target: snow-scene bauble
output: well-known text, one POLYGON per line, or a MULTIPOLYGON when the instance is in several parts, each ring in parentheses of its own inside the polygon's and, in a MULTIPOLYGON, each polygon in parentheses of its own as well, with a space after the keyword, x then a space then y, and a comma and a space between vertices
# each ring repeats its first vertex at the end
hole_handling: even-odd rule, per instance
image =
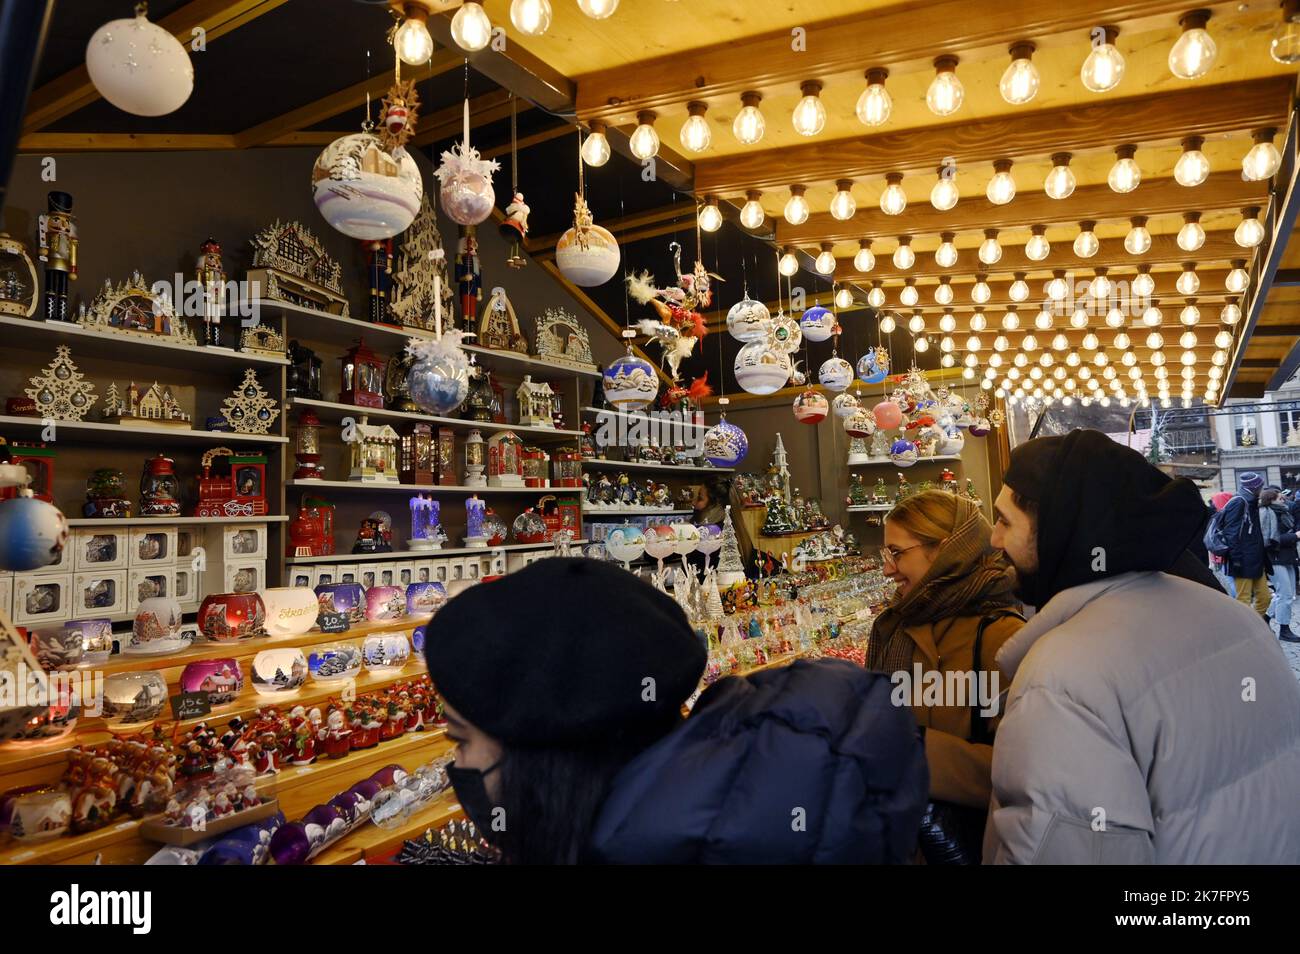
POLYGON ((587 227, 581 238, 573 227, 562 234, 556 245, 555 258, 556 266, 566 279, 581 287, 594 287, 609 281, 618 271, 620 260, 620 250, 615 237, 605 228, 594 224, 587 227))
POLYGON ((837 395, 831 402, 832 412, 838 417, 842 419, 850 418, 861 409, 861 403, 854 394, 846 392, 837 395))
POLYGON ((889 370, 887 361, 882 361, 877 351, 872 349, 862 356, 859 360, 856 367, 857 375, 864 383, 872 384, 882 382, 888 374, 889 370))
POLYGON ((39 569, 57 562, 68 539, 69 526, 63 513, 54 505, 31 496, 20 495, 12 499, 0 502, 0 570, 7 572, 25 572, 39 569))
POLYGON ((773 321, 772 332, 772 340, 778 349, 788 354, 795 352, 799 349, 802 343, 802 331, 798 322, 792 317, 780 313, 773 321))
POLYGON ((312 171, 313 198, 317 208, 328 223, 343 234, 361 240, 379 240, 393 237, 409 227, 419 209, 423 193, 423 184, 419 170, 409 153, 400 145, 388 153, 375 135, 363 132, 337 138, 319 154, 312 171))
POLYGON ((791 362, 788 354, 770 347, 765 341, 760 340, 744 345, 737 354, 734 365, 737 382, 747 392, 759 395, 771 394, 785 386, 792 372, 791 362))
POLYGON ((818 373, 818 379, 822 386, 831 391, 836 393, 845 391, 852 383, 854 378, 854 369, 846 360, 837 356, 833 356, 825 361, 821 366, 818 373))
POLYGON ((803 312, 799 322, 803 334, 810 342, 819 343, 828 340, 834 332, 836 322, 834 314, 829 310, 818 305, 814 305, 803 312))
POLYGON ((902 424, 902 409, 893 401, 888 400, 877 403, 872 410, 877 426, 885 430, 897 428, 902 424))
POLYGON ((674 554, 681 556, 689 555, 697 549, 701 538, 700 529, 691 523, 679 522, 671 525, 675 535, 674 554))
POLYGON ((439 193, 440 203, 445 213, 459 225, 477 225, 485 221, 490 215, 495 205, 495 194, 490 174, 467 165, 456 168, 441 181, 439 193))
POLYGON ((809 389, 800 393, 793 402, 793 410, 796 420, 805 424, 816 424, 825 419, 829 412, 829 403, 824 395, 817 391, 809 389))
POLYGON ((704 455, 709 463, 716 467, 732 468, 738 465, 747 455, 748 447, 748 437, 742 429, 724 420, 706 430, 703 441, 704 455))
POLYGON ((663 525, 659 525, 645 529, 645 554, 657 560, 661 560, 670 556, 675 552, 677 536, 675 531, 671 526, 663 525))
POLYGON ((716 524, 699 526, 700 539, 696 550, 706 556, 713 554, 721 548, 722 542, 722 530, 720 525, 716 524))
POLYGON ((603 390, 606 401, 618 409, 626 411, 637 411, 649 406, 658 394, 658 381, 654 367, 646 360, 634 354, 627 354, 616 359, 606 367, 603 377, 603 390))
POLYGON ((452 329, 436 340, 410 340, 408 350, 416 359, 407 376, 407 386, 414 401, 423 410, 432 415, 443 416, 455 409, 463 402, 469 391, 469 366, 468 357, 460 346, 460 332, 452 329))
POLYGON ((726 319, 728 332, 737 340, 745 343, 765 339, 771 329, 771 316, 769 310, 764 303, 746 297, 736 303, 729 309, 726 319))
POLYGON ((972 421, 968 428, 969 435, 977 437, 984 437, 988 435, 991 429, 991 424, 987 418, 981 417, 972 421))
POLYGON ((843 428, 849 437, 867 438, 874 434, 877 428, 877 422, 872 413, 860 408, 843 421, 843 428))
POLYGON ((944 436, 939 444, 938 453, 942 455, 951 456, 959 455, 964 448, 965 437, 960 428, 954 425, 943 429, 944 436))
POLYGON ((890 457, 893 463, 901 467, 908 467, 914 465, 918 457, 915 445, 909 441, 902 438, 893 443, 890 449, 890 457))
POLYGON ((126 112, 142 116, 160 116, 173 112, 187 101, 193 89, 193 66, 183 45, 167 30, 149 21, 143 12, 134 17, 112 20, 95 31, 87 45, 85 59, 88 74, 97 91, 112 105, 126 112))
POLYGON ((919 428, 916 435, 916 441, 922 445, 933 442, 935 446, 935 453, 939 453, 938 449, 945 439, 946 435, 942 428, 933 423, 919 428))
POLYGON ((611 558, 623 563, 629 563, 641 557, 646 549, 646 536, 639 528, 627 525, 612 529, 607 533, 604 544, 605 550, 611 558))

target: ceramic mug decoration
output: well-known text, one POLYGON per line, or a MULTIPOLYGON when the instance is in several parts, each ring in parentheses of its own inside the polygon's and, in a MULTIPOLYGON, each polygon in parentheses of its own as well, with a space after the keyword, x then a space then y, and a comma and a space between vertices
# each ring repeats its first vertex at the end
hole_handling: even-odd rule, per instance
POLYGON ((365 619, 366 606, 365 593, 360 584, 354 582, 350 583, 329 583, 317 585, 314 590, 318 601, 318 613, 332 612, 347 613, 350 623, 359 623, 365 619))
POLYGON ((141 603, 134 620, 132 633, 127 645, 123 647, 123 652, 133 654, 158 654, 175 652, 189 645, 189 637, 182 632, 183 613, 177 600, 167 597, 151 597, 141 603))
POLYGON ((384 621, 402 618, 406 611, 406 599, 401 587, 391 586, 372 586, 366 593, 366 619, 372 621, 384 621))
POLYGON ((366 668, 371 671, 388 672, 399 670, 405 666, 409 660, 411 651, 410 644, 404 632, 374 634, 366 638, 363 644, 363 652, 366 668))
POLYGON ((308 659, 308 666, 313 680, 321 682, 330 682, 343 681, 354 678, 360 673, 363 663, 362 652, 356 645, 349 643, 338 643, 314 648, 308 659))
POLYGON ((187 664, 180 677, 179 684, 181 691, 187 693, 203 692, 207 694, 210 705, 215 706, 233 702, 243 688, 243 674, 237 660, 233 658, 218 658, 197 661, 187 664))
POLYGON ((265 629, 269 636, 294 636, 303 634, 315 626, 319 608, 317 594, 309 587, 275 587, 262 590, 260 595, 266 611, 265 629))
POLYGON ((261 651, 255 656, 251 666, 251 677, 254 687, 258 693, 266 695, 275 695, 296 690, 305 682, 308 671, 308 663, 301 650, 294 648, 276 648, 261 651))
POLYGON ((153 670, 112 673, 105 678, 102 715, 111 727, 151 722, 160 715, 168 699, 168 685, 161 672, 153 670))
POLYGON ((406 611, 408 615, 430 615, 437 612, 446 602, 448 597, 445 587, 439 582, 416 582, 408 585, 406 589, 406 611))
POLYGON ((258 593, 225 593, 208 595, 203 601, 197 615, 197 624, 204 637, 217 642, 232 642, 240 639, 264 636, 265 607, 258 593))
POLYGON ((42 842, 65 834, 69 828, 72 812, 71 800, 68 792, 60 790, 31 793, 20 796, 14 801, 10 823, 10 834, 15 840, 26 843, 42 842))

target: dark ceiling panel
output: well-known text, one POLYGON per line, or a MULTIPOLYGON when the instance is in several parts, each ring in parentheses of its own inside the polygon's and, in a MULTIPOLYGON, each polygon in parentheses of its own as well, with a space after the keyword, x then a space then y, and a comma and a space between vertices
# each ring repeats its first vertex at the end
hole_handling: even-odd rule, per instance
MULTIPOLYGON (((94 32, 105 23, 114 19, 128 18, 134 16, 134 3, 129 0, 57 0, 44 53, 37 70, 36 87, 41 85, 83 64, 86 46, 94 32)), ((153 0, 149 5, 149 18, 155 21, 170 14, 184 5, 189 0, 153 0)))

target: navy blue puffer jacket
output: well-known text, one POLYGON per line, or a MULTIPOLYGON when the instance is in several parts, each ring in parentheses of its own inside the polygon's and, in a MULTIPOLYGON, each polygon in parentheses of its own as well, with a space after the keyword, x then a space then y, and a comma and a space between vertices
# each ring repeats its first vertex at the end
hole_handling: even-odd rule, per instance
POLYGON ((889 678, 841 660, 802 661, 747 677, 722 679, 703 693, 689 719, 636 758, 617 775, 594 828, 587 860, 598 863, 684 864, 845 863, 901 863, 911 860, 928 791, 928 771, 922 742, 911 710, 891 704, 889 678))

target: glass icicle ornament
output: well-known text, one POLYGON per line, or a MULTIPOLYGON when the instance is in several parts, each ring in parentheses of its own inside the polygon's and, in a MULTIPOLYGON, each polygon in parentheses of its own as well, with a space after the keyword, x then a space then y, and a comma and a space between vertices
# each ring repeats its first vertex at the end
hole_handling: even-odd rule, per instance
POLYGON ((1129 193, 1135 190, 1141 182, 1141 171, 1135 159, 1136 146, 1132 144, 1125 144, 1115 148, 1116 160, 1108 174, 1108 184, 1112 191, 1121 194, 1129 193))
POLYGON ((741 145, 755 145, 763 139, 766 127, 765 120, 760 108, 762 95, 754 91, 748 91, 741 94, 742 109, 737 113, 732 126, 733 134, 741 145))
POLYGON ((1016 185, 1011 173, 1012 161, 1008 159, 1000 159, 993 162, 995 172, 988 185, 986 193, 989 202, 995 205, 1005 205, 1014 199, 1016 192, 1016 185))
POLYGON ((1210 16, 1210 11, 1202 9, 1186 13, 1178 20, 1183 32, 1170 49, 1168 63, 1171 73, 1180 79, 1187 80, 1197 79, 1208 73, 1216 58, 1217 46, 1206 29, 1210 16))
POLYGON ((936 74, 927 90, 926 103, 931 112, 937 116, 943 117, 951 115, 960 108, 964 100, 964 88, 955 71, 959 61, 956 56, 943 55, 936 58, 934 62, 936 74))
POLYGON ((1093 27, 1090 33, 1091 49, 1081 68, 1080 78, 1085 88, 1094 93, 1106 92, 1117 87, 1124 75, 1125 59, 1115 45, 1119 30, 1112 26, 1093 27))
POLYGON ((868 84, 858 99, 855 109, 856 114, 860 122, 869 127, 877 127, 887 123, 892 111, 892 100, 885 86, 885 81, 888 76, 888 69, 876 67, 866 70, 865 77, 868 84))

